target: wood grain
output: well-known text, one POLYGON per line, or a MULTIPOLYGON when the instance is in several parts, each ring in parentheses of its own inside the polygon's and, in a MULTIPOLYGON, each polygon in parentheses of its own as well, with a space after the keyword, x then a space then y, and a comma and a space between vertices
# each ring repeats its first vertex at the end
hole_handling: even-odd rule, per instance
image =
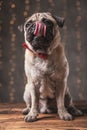
POLYGON ((84 116, 80 117, 74 117, 76 118, 72 121, 66 121, 60 120, 57 114, 39 114, 38 119, 36 122, 28 123, 24 122, 23 118, 25 117, 23 116, 21 112, 24 107, 24 104, 0 104, 0 130, 87 130, 87 102, 80 102, 75 104, 82 109, 83 112, 84 110, 84 116))

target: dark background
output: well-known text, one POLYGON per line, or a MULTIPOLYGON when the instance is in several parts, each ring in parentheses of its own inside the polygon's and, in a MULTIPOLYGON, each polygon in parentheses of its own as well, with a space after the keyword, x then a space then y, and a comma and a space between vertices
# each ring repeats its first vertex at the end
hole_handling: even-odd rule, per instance
POLYGON ((87 100, 87 0, 0 0, 0 102, 22 102, 23 100, 22 96, 23 98, 24 85, 26 80, 24 72, 24 49, 22 46, 23 41, 24 43, 23 33, 18 32, 18 25, 23 24, 26 18, 30 16, 32 13, 41 11, 42 12, 50 11, 51 12, 59 16, 64 17, 65 17, 66 20, 64 28, 60 30, 62 37, 62 41, 64 45, 66 50, 66 54, 69 62, 70 68, 70 73, 69 77, 68 82, 72 96, 74 100, 87 100))

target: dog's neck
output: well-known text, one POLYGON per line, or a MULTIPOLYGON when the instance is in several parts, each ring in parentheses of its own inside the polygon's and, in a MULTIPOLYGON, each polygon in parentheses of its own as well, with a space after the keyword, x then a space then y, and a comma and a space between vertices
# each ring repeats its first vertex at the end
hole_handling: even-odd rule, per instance
MULTIPOLYGON (((48 57, 48 55, 46 54, 41 53, 37 53, 37 56, 42 59, 46 60, 48 57)), ((27 49, 32 52, 32 53, 36 55, 29 47, 26 43, 23 43, 23 47, 26 49, 27 49)))

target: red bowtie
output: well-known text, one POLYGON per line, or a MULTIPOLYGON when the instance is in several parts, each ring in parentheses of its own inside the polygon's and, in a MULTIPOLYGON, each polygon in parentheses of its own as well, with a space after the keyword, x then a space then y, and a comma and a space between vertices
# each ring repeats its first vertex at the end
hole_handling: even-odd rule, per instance
MULTIPOLYGON (((42 59, 46 60, 48 57, 48 55, 43 53, 37 53, 37 56, 42 59)), ((34 53, 29 47, 26 43, 23 43, 23 47, 26 49, 27 49, 33 53, 34 53)))

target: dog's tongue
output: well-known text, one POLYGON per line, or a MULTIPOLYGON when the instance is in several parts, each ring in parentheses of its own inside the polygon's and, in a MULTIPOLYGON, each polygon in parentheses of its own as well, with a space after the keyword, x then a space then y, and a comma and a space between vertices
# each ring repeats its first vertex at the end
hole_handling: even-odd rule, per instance
POLYGON ((34 35, 40 36, 44 36, 45 38, 46 34, 46 25, 44 23, 40 22, 36 22, 35 25, 36 25, 35 28, 34 35))

